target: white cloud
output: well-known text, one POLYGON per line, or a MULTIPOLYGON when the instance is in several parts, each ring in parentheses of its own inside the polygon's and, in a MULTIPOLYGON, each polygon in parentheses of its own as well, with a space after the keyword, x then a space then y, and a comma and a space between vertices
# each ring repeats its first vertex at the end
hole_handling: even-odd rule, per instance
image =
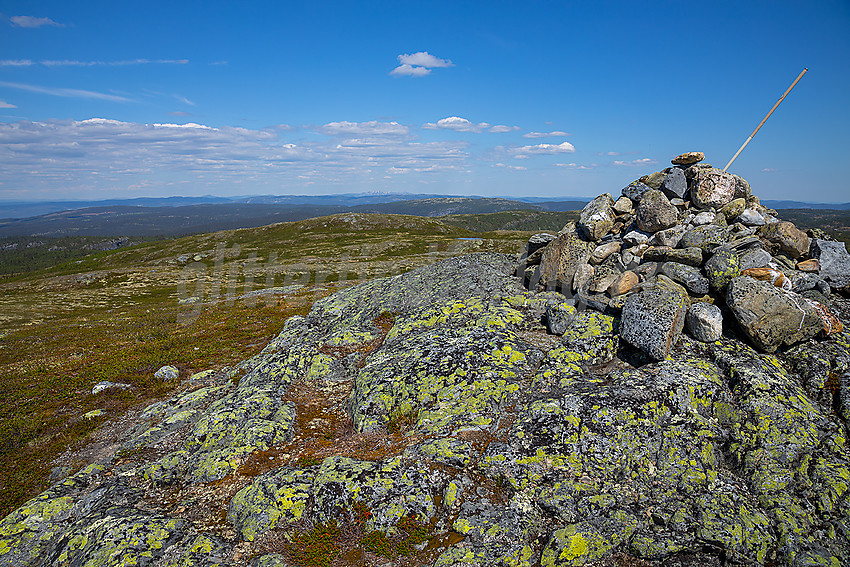
POLYGON ((629 161, 616 160, 612 163, 616 166, 627 167, 635 167, 647 165, 657 164, 659 161, 649 158, 642 158, 629 161))
POLYGON ((390 74, 394 75, 403 76, 423 76, 431 73, 431 70, 427 68, 421 67, 412 66, 407 64, 403 64, 393 69, 390 74))
POLYGON ((389 74, 400 76, 423 76, 429 74, 432 68, 441 68, 455 66, 450 60, 438 58, 426 52, 417 52, 412 54, 402 54, 397 56, 400 65, 392 70, 389 74))
POLYGON ((575 147, 567 141, 560 144, 540 144, 528 146, 524 146, 511 149, 515 156, 524 158, 530 155, 546 155, 567 153, 571 153, 575 151, 575 147))
POLYGON ((520 127, 516 126, 496 125, 491 128, 488 131, 492 133, 505 133, 520 130, 520 127))
POLYGON ((401 133, 405 127, 391 122, 336 122, 340 135, 319 142, 289 140, 285 125, 256 130, 191 122, 142 124, 102 118, 93 118, 81 121, 59 120, 31 122, 0 123, 0 196, 8 198, 33 194, 42 191, 53 196, 57 193, 112 191, 136 187, 139 191, 173 193, 172 183, 189 184, 197 191, 233 193, 235 187, 251 187, 251 191, 279 191, 284 187, 305 185, 299 176, 306 176, 325 187, 344 185, 350 187, 370 171, 384 171, 393 167, 411 174, 411 182, 418 182, 416 175, 430 175, 464 169, 470 157, 464 141, 413 142, 400 135, 376 135, 376 131, 401 133), (341 132, 358 128, 363 133, 341 132))
POLYGON ((428 68, 441 67, 450 67, 455 65, 450 60, 437 58, 427 52, 418 52, 411 54, 403 54, 398 56, 399 63, 414 66, 419 66, 428 68))
POLYGON ((103 126, 122 126, 126 125, 128 126, 132 123, 128 123, 116 120, 100 118, 93 118, 75 122, 79 126, 88 126, 92 125, 103 126))
POLYGON ((422 129, 448 129, 460 132, 469 132, 480 133, 491 126, 489 123, 483 122, 476 124, 464 118, 455 116, 451 116, 438 120, 437 123, 424 123, 422 129))
POLYGON ((548 133, 540 132, 529 132, 523 135, 523 137, 528 138, 533 138, 556 137, 568 136, 571 134, 561 131, 553 131, 548 133))
POLYGON ((5 102, 6 101, 0 100, 0 108, 17 108, 17 106, 13 104, 5 102))
POLYGON ((765 168, 760 171, 762 172, 773 172, 777 171, 777 169, 771 168, 765 168))
POLYGON ((18 60, 0 60, 0 66, 11 66, 15 67, 26 66, 31 66, 35 64, 33 61, 26 59, 22 59, 18 60))
POLYGON ((409 134, 409 128, 396 122, 380 122, 375 120, 364 122, 353 122, 347 121, 335 122, 331 122, 324 125, 318 129, 323 133, 331 135, 405 135, 409 134))
POLYGON ((180 102, 184 104, 192 106, 197 106, 194 102, 190 100, 185 97, 178 95, 174 95, 174 98, 180 102))
POLYGON ((155 123, 150 125, 155 128, 188 128, 195 129, 218 130, 208 126, 195 123, 176 124, 170 123, 155 123))
POLYGON ((581 165, 574 163, 555 163, 556 166, 568 169, 581 170, 591 170, 599 166, 596 164, 581 164, 581 165))
POLYGON ((121 96, 85 90, 76 89, 45 87, 25 84, 0 81, 0 86, 21 90, 54 96, 69 98, 77 98, 101 100, 116 102, 130 102, 130 99, 121 96))
POLYGON ((491 167, 495 167, 521 171, 527 170, 527 167, 523 166, 518 166, 510 165, 502 163, 496 163, 491 166, 491 167))
POLYGON ((176 111, 172 112, 167 113, 172 116, 181 117, 191 116, 191 113, 182 111, 176 111))
POLYGON ((49 18, 45 17, 21 16, 12 16, 10 20, 14 26, 26 28, 37 28, 46 25, 60 27, 64 27, 64 25, 56 22, 49 18))
POLYGON ((42 60, 37 63, 49 67, 73 66, 80 67, 103 66, 125 66, 155 64, 180 65, 184 65, 189 63, 189 59, 164 59, 152 60, 139 58, 141 59, 110 61, 101 61, 97 60, 93 61, 67 60, 42 60))
POLYGON ((0 66, 10 67, 15 66, 29 66, 40 65, 51 68, 54 67, 77 67, 110 66, 114 67, 140 65, 158 64, 169 65, 185 65, 189 63, 189 59, 161 59, 153 60, 141 59, 111 61, 89 60, 91 61, 71 60, 45 60, 35 61, 27 59, 9 60, 0 60, 0 66))
POLYGON ((433 164, 434 165, 422 166, 419 167, 412 165, 392 166, 386 169, 386 173, 394 175, 416 173, 434 173, 438 172, 456 170, 457 166, 450 165, 444 166, 433 164))

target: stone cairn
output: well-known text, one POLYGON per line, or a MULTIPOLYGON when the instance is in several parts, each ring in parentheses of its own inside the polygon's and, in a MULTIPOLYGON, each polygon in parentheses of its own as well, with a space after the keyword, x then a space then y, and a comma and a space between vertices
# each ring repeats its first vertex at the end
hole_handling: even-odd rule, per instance
MULTIPOLYGON (((570 222, 556 235, 542 233, 531 236, 519 269, 529 290, 558 290, 568 298, 559 308, 565 316, 574 310, 563 305, 584 306, 620 317, 619 336, 654 359, 664 359, 684 328, 697 341, 714 342, 735 324, 756 348, 768 352, 823 334, 841 332, 842 324, 824 304, 830 292, 850 292, 850 256, 842 242, 836 242, 818 228, 803 232, 792 223, 778 219, 776 211, 763 207, 745 179, 703 163, 703 152, 689 152, 672 159, 673 167, 640 178, 626 186, 616 200, 608 193, 598 196, 584 207, 577 222, 570 222)), ((565 327, 556 304, 547 309, 550 330, 555 333, 565 327)))

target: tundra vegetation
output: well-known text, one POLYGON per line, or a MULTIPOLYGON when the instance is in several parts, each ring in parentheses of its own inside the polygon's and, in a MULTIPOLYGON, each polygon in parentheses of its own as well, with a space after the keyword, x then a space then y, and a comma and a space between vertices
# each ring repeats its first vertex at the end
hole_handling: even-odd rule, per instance
POLYGON ((93 249, 115 239, 90 237, 36 238, 9 238, 2 256, 5 274, 0 281, 0 444, 0 515, 6 514, 48 486, 51 467, 77 467, 80 462, 50 463, 68 448, 79 446, 103 423, 173 391, 180 384, 153 380, 153 371, 166 364, 176 364, 182 380, 194 372, 232 365, 260 351, 280 330, 288 316, 308 313, 312 303, 335 289, 368 278, 398 274, 445 257, 481 249, 508 252, 518 251, 530 233, 508 231, 479 233, 435 220, 393 215, 355 215, 344 221, 341 216, 146 242, 104 252, 93 249), (201 305, 178 305, 182 280, 185 295, 198 289, 195 278, 186 287, 185 276, 196 277, 197 271, 185 267, 196 262, 207 267, 201 288, 206 296, 201 305), (246 293, 245 277, 254 278, 248 292, 294 285, 292 293, 261 295, 235 300, 246 293), (92 385, 102 381, 131 384, 134 388, 91 395, 92 385), (254 274, 245 273, 248 263, 257 267, 254 274), (210 298, 217 284, 219 300, 210 298), (222 264, 216 274, 216 251, 222 264), (98 410, 105 410, 97 416, 84 417, 98 410), (194 311, 199 315, 188 325, 194 311), (234 295, 227 301, 228 288, 234 295))

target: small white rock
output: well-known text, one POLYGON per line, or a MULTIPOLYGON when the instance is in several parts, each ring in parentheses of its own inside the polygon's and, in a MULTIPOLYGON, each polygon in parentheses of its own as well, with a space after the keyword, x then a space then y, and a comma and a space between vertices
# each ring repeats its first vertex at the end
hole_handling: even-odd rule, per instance
POLYGON ((131 386, 128 384, 120 383, 116 383, 108 381, 100 381, 92 388, 91 392, 93 395, 101 392, 108 389, 118 389, 122 390, 129 389, 131 386))
POLYGON ((740 222, 746 226, 761 226, 765 224, 765 220, 764 216, 754 209, 750 208, 745 209, 737 219, 738 222, 740 222))
POLYGON ((721 310, 715 305, 701 302, 692 304, 688 310, 686 317, 686 326, 690 334, 696 339, 703 342, 713 342, 719 340, 722 335, 722 324, 723 320, 721 310))
POLYGON ((621 246, 619 242, 616 241, 613 241, 597 246, 592 253, 590 258, 591 264, 598 264, 602 262, 612 254, 620 251, 621 246))
POLYGON ((696 215, 693 219, 693 224, 699 226, 713 223, 716 218, 716 214, 711 211, 705 211, 696 215))
POLYGON ((577 291, 582 289, 590 278, 594 275, 595 271, 594 267, 584 262, 577 267, 573 280, 573 291, 577 291))
POLYGON ((167 365, 160 368, 155 372, 154 377, 159 380, 165 382, 175 380, 179 377, 179 371, 175 366, 167 365))
POLYGON ((627 244, 633 246, 646 243, 650 239, 652 235, 643 231, 637 230, 632 230, 623 236, 623 241, 627 244))

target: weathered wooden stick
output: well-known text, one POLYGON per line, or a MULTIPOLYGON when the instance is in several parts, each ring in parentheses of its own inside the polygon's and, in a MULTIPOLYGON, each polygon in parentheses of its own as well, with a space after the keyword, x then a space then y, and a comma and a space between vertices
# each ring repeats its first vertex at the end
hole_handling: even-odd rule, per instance
POLYGON ((759 130, 784 99, 791 91, 807 71, 809 69, 805 68, 803 70, 772 108, 752 133, 738 150, 732 158, 723 169, 725 173, 731 165, 747 145, 753 138, 759 130))

